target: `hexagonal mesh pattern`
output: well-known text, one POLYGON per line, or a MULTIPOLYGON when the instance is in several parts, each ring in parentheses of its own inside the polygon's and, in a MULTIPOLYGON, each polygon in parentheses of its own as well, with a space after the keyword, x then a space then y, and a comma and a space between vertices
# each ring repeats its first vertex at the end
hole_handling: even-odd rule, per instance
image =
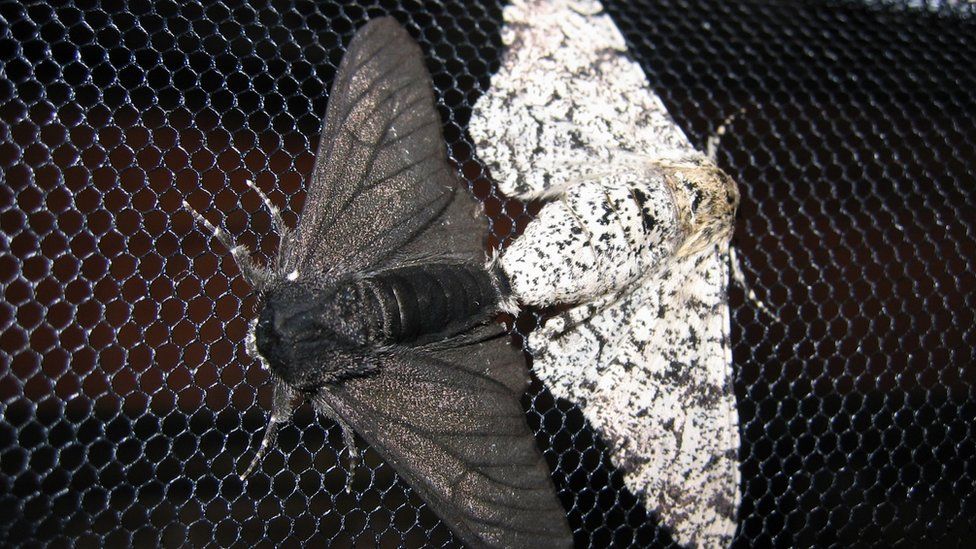
MULTIPOLYGON (((200 3, 76 1, 51 8, 41 3, 0 3, 0 164, 3 170, 0 335, 2 422, 0 426, 0 538, 11 546, 32 540, 60 546, 292 543, 442 545, 453 543, 450 530, 370 451, 350 493, 343 492, 346 468, 339 430, 302 408, 258 473, 245 483, 235 476, 262 433, 270 394, 266 376, 247 356, 242 344, 254 301, 228 256, 179 207, 184 198, 250 246, 273 253, 270 220, 244 181, 253 178, 295 223, 336 66, 355 29, 374 16, 392 13, 419 39, 432 71, 451 155, 493 220, 491 244, 502 245, 530 221, 539 204, 524 205, 496 195, 465 134, 470 112, 502 55, 500 3, 382 1, 355 6, 315 0, 200 3)), ((732 287, 734 357, 743 445, 740 546, 976 545, 976 334, 974 330, 976 251, 976 49, 974 12, 969 7, 912 8, 902 3, 815 2, 784 7, 764 2, 668 0, 605 3, 677 123, 700 145, 723 118, 742 109, 723 144, 720 163, 739 180, 743 195, 735 238, 754 289, 780 318, 768 318, 732 287)), ((553 399, 536 381, 524 401, 580 546, 667 545, 669 536, 626 490, 601 445, 571 404, 553 399)), ((516 338, 537 326, 539 317, 527 314, 515 323, 516 338)))

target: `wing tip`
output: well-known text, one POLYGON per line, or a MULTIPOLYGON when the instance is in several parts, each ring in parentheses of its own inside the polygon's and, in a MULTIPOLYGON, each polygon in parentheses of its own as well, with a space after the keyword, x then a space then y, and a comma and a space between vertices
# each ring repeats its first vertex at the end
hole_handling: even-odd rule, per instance
POLYGON ((388 15, 372 18, 355 33, 357 38, 361 35, 367 35, 380 32, 385 33, 389 33, 386 38, 391 41, 395 39, 398 40, 406 37, 412 41, 412 38, 407 30, 394 16, 388 15))

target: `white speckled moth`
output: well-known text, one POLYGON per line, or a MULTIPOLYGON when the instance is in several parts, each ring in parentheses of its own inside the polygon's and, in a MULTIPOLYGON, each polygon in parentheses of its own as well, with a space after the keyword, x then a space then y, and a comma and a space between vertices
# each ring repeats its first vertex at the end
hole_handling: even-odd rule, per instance
POLYGON ((735 183, 706 156, 693 148, 650 88, 640 67, 628 57, 624 39, 598 1, 515 1, 505 8, 503 38, 507 50, 489 91, 476 103, 469 129, 481 156, 503 193, 523 199, 551 198, 525 232, 499 258, 517 299, 524 305, 575 304, 570 310, 550 320, 527 339, 536 374, 556 396, 575 402, 606 442, 614 464, 622 470, 626 485, 671 528, 678 543, 701 547, 728 546, 734 535, 739 502, 738 419, 733 391, 727 294, 729 247, 738 195, 735 183))

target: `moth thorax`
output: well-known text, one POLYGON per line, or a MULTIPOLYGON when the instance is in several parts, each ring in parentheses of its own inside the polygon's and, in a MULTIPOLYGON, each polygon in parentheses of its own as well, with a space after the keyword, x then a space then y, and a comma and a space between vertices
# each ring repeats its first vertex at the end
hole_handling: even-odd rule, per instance
POLYGON ((678 256, 687 256, 698 252, 715 244, 727 242, 731 237, 739 196, 737 185, 733 179, 716 166, 707 163, 699 167, 676 170, 665 179, 672 187, 679 225, 682 233, 682 242, 677 251, 678 256))
POLYGON ((333 291, 325 292, 310 288, 296 282, 287 282, 269 292, 254 327, 255 347, 274 373, 286 382, 294 385, 302 382, 304 375, 320 367, 330 354, 355 351, 369 344, 371 332, 371 320, 363 311, 363 300, 356 295, 354 287, 342 286, 333 291))
POLYGON ((381 317, 382 336, 386 343, 425 343, 454 335, 484 321, 498 310, 502 298, 508 291, 502 274, 487 271, 483 266, 466 264, 427 264, 388 270, 358 282, 363 294, 381 317))

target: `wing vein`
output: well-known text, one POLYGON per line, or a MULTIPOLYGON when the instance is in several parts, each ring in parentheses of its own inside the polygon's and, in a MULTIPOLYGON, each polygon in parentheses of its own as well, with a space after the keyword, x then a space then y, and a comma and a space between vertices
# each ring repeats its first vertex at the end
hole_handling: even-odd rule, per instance
MULTIPOLYGON (((361 187, 372 171, 376 158, 381 151, 381 147, 372 147, 366 164, 368 167, 358 179, 351 194, 344 200, 342 205, 326 219, 317 220, 316 224, 320 231, 327 232, 347 209, 349 205, 366 191, 361 187)), ((396 94, 412 85, 414 80, 408 80, 404 85, 390 91, 379 101, 374 105, 369 114, 376 112, 379 108, 396 99, 396 94)), ((397 118, 392 116, 384 125, 380 140, 388 134, 397 118)), ((301 259, 301 263, 305 263, 316 247, 308 247, 301 259)), ((406 107, 412 107, 426 98, 422 94, 408 103, 406 107)), ((352 164, 346 164, 343 168, 343 176, 346 176, 352 164)), ((353 130, 349 135, 362 142, 353 130)), ((324 165, 331 165, 333 162, 328 162, 324 165)), ((333 138, 333 143, 339 140, 333 138)))
MULTIPOLYGON (((351 204, 360 196, 364 193, 397 176, 412 168, 425 162, 440 152, 434 149, 425 156, 421 157, 399 167, 395 171, 388 174, 367 185, 362 186, 362 182, 366 180, 372 171, 372 165, 375 161, 375 157, 378 153, 371 159, 370 168, 363 177, 353 194, 350 195, 337 213, 335 217, 337 217, 346 211, 351 204)), ((391 142, 388 144, 395 144, 408 137, 430 126, 434 121, 431 121, 426 124, 417 128, 409 133, 405 135, 397 137, 396 141, 391 142)), ((362 144, 369 145, 364 143, 360 140, 362 144)), ((441 169, 438 165, 437 169, 441 169)))
MULTIPOLYGON (((347 256, 347 259, 358 259, 363 253, 375 253, 375 251, 362 247, 352 254, 347 256)), ((377 234, 375 240, 379 240, 400 227, 396 226, 391 226, 377 234)), ((424 204, 410 212, 411 215, 416 215, 423 211, 431 208, 432 204, 428 203, 424 204)), ((340 268, 338 263, 333 265, 328 271, 329 274, 340 268)), ((407 242, 411 241, 422 228, 421 226, 407 241, 407 242)), ((393 253, 394 249, 388 252, 393 253)))
MULTIPOLYGON (((344 129, 355 106, 359 104, 366 95, 373 91, 378 82, 383 81, 385 75, 382 71, 378 71, 376 76, 370 80, 370 83, 353 98, 344 104, 345 109, 341 113, 341 119, 335 127, 336 132, 332 135, 339 135, 339 130, 344 129)), ((360 64, 353 70, 343 71, 341 80, 339 80, 339 85, 343 90, 337 89, 332 92, 333 97, 342 97, 342 92, 349 82, 350 78, 359 73, 363 66, 388 48, 392 46, 392 42, 386 42, 384 45, 372 53, 360 64)), ((332 139, 329 144, 329 148, 324 153, 326 158, 331 158, 337 139, 332 139)), ((398 62, 411 53, 408 48, 400 53, 393 59, 398 62)), ((332 97, 328 98, 332 102, 332 97)))
MULTIPOLYGON (((540 477, 537 482, 527 485, 513 483, 505 479, 490 475, 487 471, 477 468, 482 467, 491 468, 499 466, 493 463, 473 461, 466 459, 451 448, 438 441, 426 436, 423 430, 412 424, 384 413, 380 413, 366 402, 347 393, 346 398, 358 409, 368 409, 377 414, 393 420, 402 425, 405 429, 423 437, 434 444, 450 457, 465 465, 474 467, 471 472, 495 484, 512 489, 528 491, 533 491, 538 487, 548 483, 548 478, 540 477)), ((508 462, 517 466, 534 466, 536 462, 534 458, 527 462, 508 462)))

